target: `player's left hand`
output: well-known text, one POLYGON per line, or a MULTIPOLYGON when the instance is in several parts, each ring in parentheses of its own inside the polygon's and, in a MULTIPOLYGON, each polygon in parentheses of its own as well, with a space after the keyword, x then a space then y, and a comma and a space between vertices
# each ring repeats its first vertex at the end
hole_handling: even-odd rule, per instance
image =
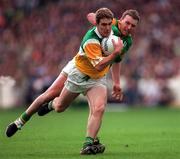
POLYGON ((117 100, 122 101, 123 97, 123 93, 119 85, 115 85, 113 86, 112 97, 115 98, 117 100))

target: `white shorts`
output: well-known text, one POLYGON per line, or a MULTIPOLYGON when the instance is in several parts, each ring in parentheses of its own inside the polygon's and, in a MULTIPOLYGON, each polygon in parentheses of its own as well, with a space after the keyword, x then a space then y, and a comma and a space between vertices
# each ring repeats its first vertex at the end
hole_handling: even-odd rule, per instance
POLYGON ((65 84, 65 88, 74 93, 81 93, 86 94, 87 90, 93 87, 97 86, 101 86, 106 87, 107 83, 106 82, 106 76, 103 77, 98 79, 92 79, 88 76, 82 73, 75 67, 73 67, 71 71, 68 75, 68 78, 65 84))
POLYGON ((74 58, 66 64, 62 70, 61 73, 66 74, 68 76, 71 71, 72 71, 75 66, 75 62, 74 58))

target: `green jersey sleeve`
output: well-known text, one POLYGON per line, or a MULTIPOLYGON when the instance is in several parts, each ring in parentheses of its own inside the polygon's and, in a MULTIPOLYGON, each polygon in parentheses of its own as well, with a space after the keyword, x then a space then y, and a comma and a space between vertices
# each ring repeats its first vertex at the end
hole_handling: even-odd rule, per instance
POLYGON ((131 46, 132 44, 132 37, 131 36, 128 36, 121 38, 123 41, 124 47, 122 49, 121 54, 117 55, 114 61, 116 63, 120 62, 131 46))

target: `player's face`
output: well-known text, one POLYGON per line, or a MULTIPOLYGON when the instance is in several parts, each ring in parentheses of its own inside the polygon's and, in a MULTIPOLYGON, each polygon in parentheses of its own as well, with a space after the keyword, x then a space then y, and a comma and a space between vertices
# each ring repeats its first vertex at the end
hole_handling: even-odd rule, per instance
POLYGON ((105 19, 101 19, 99 23, 98 25, 97 23, 97 28, 102 37, 108 37, 110 35, 111 31, 112 23, 112 19, 103 18, 105 19))
POLYGON ((134 34, 133 33, 138 23, 139 22, 131 17, 132 16, 127 15, 122 19, 121 19, 119 24, 118 25, 119 28, 122 34, 126 36, 130 34, 134 34))

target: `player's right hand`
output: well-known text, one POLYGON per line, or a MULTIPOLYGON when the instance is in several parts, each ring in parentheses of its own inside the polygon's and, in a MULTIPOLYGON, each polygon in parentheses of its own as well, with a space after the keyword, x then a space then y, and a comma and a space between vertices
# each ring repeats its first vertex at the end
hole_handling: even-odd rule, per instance
POLYGON ((115 42, 112 38, 112 42, 114 46, 114 53, 117 54, 121 53, 121 51, 124 45, 123 46, 123 41, 119 38, 118 37, 118 42, 115 42))

